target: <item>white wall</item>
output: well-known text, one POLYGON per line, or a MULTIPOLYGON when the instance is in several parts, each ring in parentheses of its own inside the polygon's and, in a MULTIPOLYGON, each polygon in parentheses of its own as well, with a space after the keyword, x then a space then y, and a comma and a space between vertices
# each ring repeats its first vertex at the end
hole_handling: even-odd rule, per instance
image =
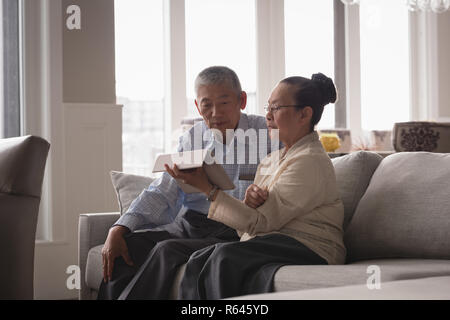
POLYGON ((116 103, 115 88, 115 72, 114 27, 114 0, 78 0, 74 1, 63 0, 62 4, 63 16, 68 16, 65 12, 66 8, 72 5, 78 5, 81 10, 81 30, 70 30, 64 27, 63 30, 63 94, 64 102, 111 103, 116 103))
POLYGON ((77 298, 79 291, 66 288, 67 266, 78 264, 78 216, 82 213, 119 211, 109 175, 109 170, 122 170, 122 127, 121 106, 115 105, 114 46, 114 2, 110 0, 26 0, 25 36, 25 83, 26 133, 38 134, 47 139, 51 144, 45 176, 38 230, 41 240, 36 242, 35 259, 34 290, 36 299, 58 299, 77 298), (66 26, 66 7, 75 4, 81 8, 81 30, 68 30, 66 26))

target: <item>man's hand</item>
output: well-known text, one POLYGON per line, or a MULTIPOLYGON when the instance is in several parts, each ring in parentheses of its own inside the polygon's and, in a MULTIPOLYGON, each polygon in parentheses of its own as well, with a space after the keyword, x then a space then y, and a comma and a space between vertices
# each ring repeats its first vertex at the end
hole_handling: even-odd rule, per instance
POLYGON ((254 209, 255 209, 263 204, 267 199, 269 194, 267 188, 263 189, 258 186, 254 184, 251 184, 247 189, 245 195, 244 203, 248 206, 254 209))
POLYGON ((129 229, 123 226, 115 226, 110 229, 107 238, 102 250, 103 270, 103 278, 105 282, 111 281, 113 271, 114 263, 115 258, 122 256, 124 260, 128 265, 133 266, 133 263, 128 253, 128 249, 124 238, 124 234, 128 233, 129 229))
POLYGON ((207 195, 208 195, 212 188, 212 186, 208 179, 206 174, 202 167, 196 168, 195 169, 181 170, 174 164, 173 168, 171 168, 165 163, 165 168, 168 173, 175 179, 180 179, 184 183, 188 184, 196 188, 207 195))

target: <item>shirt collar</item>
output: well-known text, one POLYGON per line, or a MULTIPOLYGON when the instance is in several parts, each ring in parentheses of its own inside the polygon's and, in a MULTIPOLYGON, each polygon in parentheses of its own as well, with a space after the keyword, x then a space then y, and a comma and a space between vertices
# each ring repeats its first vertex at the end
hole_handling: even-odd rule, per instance
POLYGON ((249 129, 249 122, 247 114, 241 112, 240 120, 239 120, 238 124, 237 129, 241 129, 245 131, 249 129))

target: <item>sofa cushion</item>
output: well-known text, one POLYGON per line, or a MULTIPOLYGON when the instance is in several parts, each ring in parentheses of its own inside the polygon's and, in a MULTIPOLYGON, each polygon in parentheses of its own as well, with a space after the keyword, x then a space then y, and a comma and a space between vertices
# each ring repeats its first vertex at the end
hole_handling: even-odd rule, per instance
POLYGON ((300 290, 351 285, 366 284, 372 272, 367 274, 367 266, 374 265, 379 266, 381 282, 429 277, 434 276, 450 276, 450 260, 406 259, 381 259, 377 260, 367 260, 345 265, 313 265, 291 266, 285 266, 279 269, 275 275, 274 280, 274 291, 300 290))
MULTIPOLYGON (((382 283, 392 281, 429 277, 450 276, 450 260, 405 259, 382 259, 378 260, 370 260, 362 261, 347 265, 306 265, 284 266, 279 269, 275 274, 274 281, 274 291, 301 290, 335 287, 342 286, 367 284, 367 280, 372 273, 367 273, 368 266, 375 265, 379 266, 380 270, 380 279, 382 283)), ((179 285, 184 274, 185 264, 178 271, 173 284, 171 291, 170 299, 176 299, 179 285)))
MULTIPOLYGON (((275 275, 274 280, 274 290, 277 292, 291 290, 302 290, 342 286, 366 284, 370 274, 366 272, 369 265, 376 265, 380 267, 380 279, 382 283, 392 281, 430 277, 450 276, 450 260, 412 259, 380 259, 378 260, 371 260, 361 261, 346 265, 306 265, 284 266, 279 269, 275 275)), ((98 291, 102 280, 102 261, 101 252, 103 244, 92 248, 89 252, 86 270, 86 285, 93 290, 98 291)), ((185 264, 179 268, 179 269, 174 279, 174 283, 171 290, 170 299, 176 299, 179 285, 185 270, 185 264)))
POLYGON ((377 153, 364 151, 357 151, 344 156, 332 159, 335 171, 339 193, 344 205, 344 217, 343 228, 345 230, 351 220, 357 206, 366 189, 373 174, 383 158, 379 155, 377 153))
POLYGON ((103 244, 94 247, 89 250, 88 255, 87 261, 86 265, 85 280, 86 285, 90 288, 98 291, 101 283, 103 279, 102 256, 101 251, 103 247, 103 244))
POLYGON ((137 198, 141 192, 149 186, 154 179, 149 177, 131 174, 115 171, 111 171, 110 173, 113 186, 117 196, 118 201, 121 215, 125 213, 133 201, 133 200, 137 198))
POLYGON ((443 154, 423 152, 406 152, 390 155, 383 160, 373 175, 370 183, 356 210, 353 218, 349 225, 344 238, 347 249, 347 261, 352 261, 381 258, 407 258, 450 259, 450 188, 450 154, 443 154))
POLYGON ((339 287, 289 291, 261 294, 248 295, 230 298, 232 300, 406 300, 450 300, 450 276, 444 276, 442 277, 432 277, 385 282, 381 285, 380 290, 371 290, 365 285, 356 285, 339 287))

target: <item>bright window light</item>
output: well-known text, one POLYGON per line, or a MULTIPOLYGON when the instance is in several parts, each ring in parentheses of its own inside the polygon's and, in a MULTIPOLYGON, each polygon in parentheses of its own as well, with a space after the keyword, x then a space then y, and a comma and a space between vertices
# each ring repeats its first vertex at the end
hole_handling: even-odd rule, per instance
MULTIPOLYGON (((334 80, 334 12, 333 1, 329 0, 284 0, 285 10, 285 51, 286 77, 291 76, 302 76, 307 78, 311 78, 312 74, 321 72, 334 80)), ((317 128, 334 128, 335 117, 334 115, 335 109, 334 104, 329 104, 325 108, 321 119, 317 128)))
POLYGON ((360 2, 361 85, 362 121, 363 130, 392 130, 394 122, 409 121, 410 115, 409 66, 408 13, 403 0, 365 0, 360 2))
POLYGON ((242 88, 248 95, 247 107, 245 111, 249 113, 255 113, 257 109, 255 104, 256 88, 256 46, 255 23, 255 0, 187 0, 185 4, 186 26, 186 90, 188 98, 188 114, 198 116, 193 100, 195 99, 194 84, 195 78, 202 69, 215 65, 221 65, 229 67, 236 72, 241 82, 242 88))
POLYGON ((115 36, 116 86, 117 103, 123 105, 123 171, 135 174, 152 176, 151 171, 156 155, 164 151, 164 114, 163 104, 164 94, 163 61, 163 0, 115 0, 115 36))

